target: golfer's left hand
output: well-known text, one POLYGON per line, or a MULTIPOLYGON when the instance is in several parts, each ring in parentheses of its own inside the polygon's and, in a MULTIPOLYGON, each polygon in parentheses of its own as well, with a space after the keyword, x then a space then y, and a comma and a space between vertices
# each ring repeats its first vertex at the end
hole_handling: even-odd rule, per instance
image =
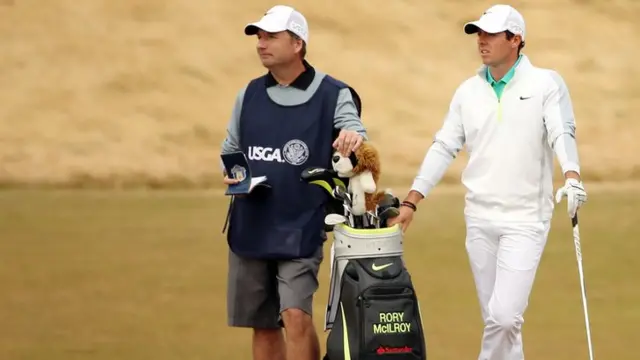
POLYGON ((351 152, 356 150, 362 143, 364 139, 358 132, 350 130, 344 130, 344 129, 340 131, 339 135, 333 143, 333 147, 338 151, 344 156, 350 156, 351 152))
POLYGON ((564 186, 557 191, 555 198, 556 202, 559 203, 565 195, 567 198, 567 210, 570 218, 573 218, 579 209, 587 200, 587 194, 581 181, 573 178, 568 178, 566 181, 564 186))

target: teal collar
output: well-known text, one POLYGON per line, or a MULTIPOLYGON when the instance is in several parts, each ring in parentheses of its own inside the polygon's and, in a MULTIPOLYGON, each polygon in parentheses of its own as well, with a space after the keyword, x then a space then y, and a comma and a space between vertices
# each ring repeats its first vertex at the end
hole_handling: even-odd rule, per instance
POLYGON ((506 85, 513 77, 515 73, 516 68, 522 58, 522 54, 521 56, 520 54, 516 62, 500 81, 495 81, 490 72, 488 67, 487 66, 486 75, 486 80, 488 81, 491 86, 494 86, 498 83, 502 83, 506 85))

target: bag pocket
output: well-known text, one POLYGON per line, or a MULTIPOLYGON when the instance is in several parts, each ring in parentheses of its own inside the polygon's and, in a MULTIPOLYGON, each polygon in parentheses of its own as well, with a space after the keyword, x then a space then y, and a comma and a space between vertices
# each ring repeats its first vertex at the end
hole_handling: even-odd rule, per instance
POLYGON ((402 360, 424 359, 424 353, 422 337, 423 335, 417 302, 413 289, 408 287, 386 286, 376 286, 368 289, 363 292, 359 299, 361 322, 360 359, 378 359, 385 358, 402 360))

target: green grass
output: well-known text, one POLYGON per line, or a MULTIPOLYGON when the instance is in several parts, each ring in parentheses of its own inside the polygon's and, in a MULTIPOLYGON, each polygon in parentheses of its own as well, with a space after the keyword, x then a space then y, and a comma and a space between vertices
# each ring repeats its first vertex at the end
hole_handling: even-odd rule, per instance
MULTIPOLYGON (((227 245, 221 231, 228 199, 207 192, 140 192, 0 191, 0 359, 14 360, 137 359, 213 359, 250 360, 250 331, 226 327, 225 294, 227 245)), ((431 359, 447 360, 473 359, 477 357, 482 325, 465 251, 461 195, 436 194, 420 208, 406 241, 407 262, 419 292, 431 359)), ((637 222, 640 196, 628 194, 593 194, 581 215, 581 233, 596 359, 637 360, 637 333, 640 322, 640 265, 634 263, 640 250, 637 222)), ((576 262, 569 223, 563 205, 557 209, 548 244, 525 318, 524 333, 527 359, 587 359, 587 354, 576 262)), ((321 274, 321 286, 315 305, 316 324, 321 330, 328 285, 328 264, 324 262, 321 274)))

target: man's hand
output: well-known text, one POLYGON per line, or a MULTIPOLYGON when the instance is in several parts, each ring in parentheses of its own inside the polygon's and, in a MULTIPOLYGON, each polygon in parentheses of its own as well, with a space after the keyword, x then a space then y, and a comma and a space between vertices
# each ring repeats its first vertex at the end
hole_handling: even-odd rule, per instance
POLYGON ((238 179, 234 179, 230 178, 226 175, 224 175, 223 182, 226 185, 231 185, 236 184, 240 182, 238 179))
POLYGON ((356 150, 362 144, 364 140, 362 136, 358 132, 350 130, 344 130, 344 129, 340 131, 339 135, 333 143, 333 147, 338 151, 344 156, 350 156, 351 152, 356 150))
POLYGON ((560 202, 565 195, 567 198, 567 210, 570 218, 573 218, 576 214, 578 210, 587 200, 587 195, 581 181, 572 177, 567 178, 564 186, 557 191, 555 198, 557 203, 561 203, 560 202))
POLYGON ((406 206, 400 206, 399 211, 399 216, 389 219, 387 223, 389 228, 396 224, 400 225, 404 234, 409 226, 413 218, 414 210, 406 206))
POLYGON ((401 204, 399 210, 399 216, 389 219, 387 223, 389 227, 399 223, 402 229, 403 233, 405 233, 413 219, 414 213, 416 211, 418 203, 424 198, 422 194, 415 190, 411 190, 405 199, 401 204))
MULTIPOLYGON (((231 185, 236 184, 240 182, 238 179, 229 178, 226 174, 224 174, 223 183, 228 186, 229 185, 231 185)), ((246 197, 246 195, 233 195, 238 198, 242 198, 246 197)))

